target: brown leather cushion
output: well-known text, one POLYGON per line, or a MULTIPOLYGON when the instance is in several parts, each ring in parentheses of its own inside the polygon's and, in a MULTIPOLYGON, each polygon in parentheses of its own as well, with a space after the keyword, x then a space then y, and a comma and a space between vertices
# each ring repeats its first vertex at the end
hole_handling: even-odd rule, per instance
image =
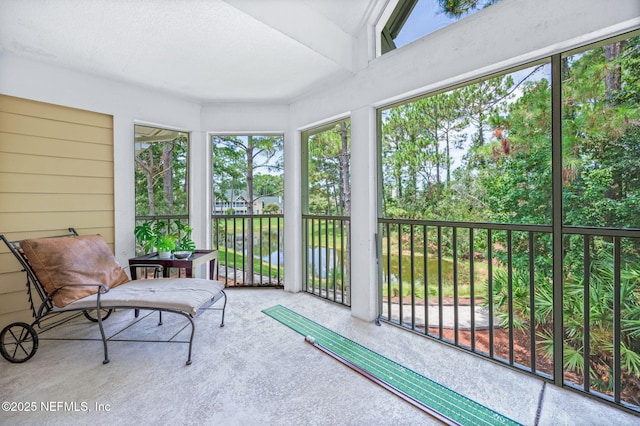
MULTIPOLYGON (((104 284, 112 288, 130 280, 120 265, 116 261, 111 251, 100 234, 54 238, 28 239, 21 241, 20 245, 37 277, 49 295, 60 287, 70 284, 104 284)), ((75 286, 62 288, 53 295, 52 299, 55 306, 61 308, 72 302, 97 292, 98 286, 75 286)))

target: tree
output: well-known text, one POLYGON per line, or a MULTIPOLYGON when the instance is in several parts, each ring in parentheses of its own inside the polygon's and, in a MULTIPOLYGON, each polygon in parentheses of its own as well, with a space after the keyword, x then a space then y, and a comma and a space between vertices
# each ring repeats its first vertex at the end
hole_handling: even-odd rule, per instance
POLYGON ((478 175, 478 184, 487 189, 485 204, 490 211, 489 220, 497 222, 535 224, 551 224, 551 93, 549 81, 545 79, 523 83, 521 96, 515 101, 505 106, 505 115, 495 114, 490 121, 494 127, 493 138, 484 150, 478 152, 482 159, 478 175))
POLYGON ((426 107, 427 100, 421 100, 415 102, 401 105, 388 111, 383 120, 383 136, 382 141, 383 173, 389 177, 383 180, 384 191, 386 195, 385 199, 385 210, 389 207, 401 207, 409 217, 414 217, 425 207, 425 201, 419 194, 420 189, 427 193, 429 185, 438 181, 438 169, 440 162, 437 141, 425 131, 425 123, 422 114, 426 107), (392 203, 386 202, 390 198, 392 203))
MULTIPOLYGON (((564 223, 568 225, 607 227, 636 228, 640 222, 637 215, 640 205, 640 168, 637 159, 640 154, 640 109, 636 98, 638 75, 639 38, 633 38, 573 55, 564 61, 562 88, 563 92, 563 167, 564 223)), ((524 94, 500 115, 494 115, 490 121, 500 133, 483 151, 485 160, 479 176, 483 186, 490 187, 488 205, 494 219, 515 221, 521 223, 549 223, 551 214, 549 135, 549 112, 548 90, 542 87, 544 80, 524 85, 524 94)), ((591 376, 591 385, 600 391, 610 392, 612 387, 613 327, 614 272, 613 246, 608 238, 593 237, 589 242, 589 264, 585 266, 583 238, 566 237, 563 242, 563 304, 565 335, 563 351, 565 370, 591 376), (589 271, 589 300, 590 336, 584 334, 584 271, 587 267, 589 271), (583 353, 586 338, 590 341, 591 353, 583 353)), ((639 302, 637 261, 639 257, 637 243, 627 239, 621 244, 620 345, 623 387, 629 395, 636 394, 640 372, 640 341, 638 334, 639 302)), ((535 325, 549 355, 553 350, 551 264, 543 258, 536 265, 536 283, 533 289, 536 301, 535 325)), ((513 295, 516 324, 529 318, 529 288, 526 259, 518 258, 514 249, 513 295)), ((506 275, 495 277, 496 304, 505 316, 506 275)), ((547 245, 546 252, 551 253, 549 239, 535 248, 547 245)))
POLYGON ((309 193, 310 202, 309 209, 310 213, 320 213, 328 215, 337 214, 340 209, 340 180, 339 163, 336 156, 336 153, 331 151, 337 146, 338 142, 337 133, 330 130, 309 136, 309 165, 308 169, 309 193))
MULTIPOLYGON (((253 204, 261 195, 254 194, 254 178, 259 170, 265 169, 271 171, 282 170, 282 154, 283 138, 279 136, 222 136, 218 135, 213 137, 215 165, 220 165, 219 171, 225 171, 233 183, 235 179, 240 179, 244 182, 246 192, 244 197, 247 205, 247 236, 246 252, 247 261, 245 267, 245 282, 253 284, 253 260, 254 256, 253 247, 253 204)), ((219 182, 229 186, 229 180, 220 180, 219 182)))
POLYGON ((340 122, 340 128, 339 132, 340 136, 340 147, 338 156, 340 173, 340 188, 341 200, 345 215, 350 216, 351 212, 351 197, 350 174, 350 126, 348 126, 346 121, 340 122))
POLYGON ((266 205, 265 205, 263 209, 263 213, 266 214, 276 214, 280 212, 280 207, 278 204, 274 203, 270 203, 266 205))
POLYGON ((172 139, 150 138, 152 140, 145 142, 142 137, 137 141, 138 147, 135 157, 136 201, 136 214, 140 216, 170 215, 177 214, 187 214, 188 210, 187 202, 188 198, 187 183, 187 153, 188 141, 186 136, 181 135, 172 139))
POLYGON ((283 194, 283 179, 282 175, 278 175, 266 173, 254 174, 254 191, 257 197, 280 196, 283 194))
POLYGON ((351 199, 350 184, 350 127, 348 122, 344 121, 337 124, 331 129, 311 135, 309 139, 309 183, 311 191, 310 198, 316 198, 316 205, 320 206, 325 214, 350 215, 350 203, 351 199), (326 199, 324 203, 317 203, 318 197, 326 199))
MULTIPOLYGON (((155 205, 154 180, 155 171, 156 167, 153 152, 153 144, 148 144, 146 148, 139 153, 135 158, 136 166, 136 172, 141 171, 146 185, 147 205, 147 211, 150 216, 155 216, 156 212, 155 205)), ((136 202, 136 207, 139 207, 141 203, 136 202)), ((136 208, 136 212, 144 210, 136 208)), ((137 194, 141 192, 136 191, 137 194)))
POLYGON ((447 15, 451 17, 459 18, 468 13, 477 9, 489 6, 496 3, 501 0, 438 0, 441 10, 447 15))
POLYGON ((511 97, 516 87, 510 75, 496 77, 463 87, 460 92, 463 99, 463 104, 465 107, 465 114, 468 119, 470 124, 475 127, 475 133, 472 137, 472 145, 467 160, 471 162, 470 166, 474 167, 473 159, 474 149, 481 148, 485 143, 485 139, 489 124, 489 117, 497 113, 500 105, 511 97))
MULTIPOLYGON (((552 223, 552 131, 550 63, 486 80, 389 109, 382 114, 382 161, 385 216, 430 219, 435 213, 425 200, 437 204, 438 219, 548 225, 552 223), (444 183, 439 168, 446 167, 451 155, 442 147, 468 135, 469 139, 463 165, 453 169, 444 183), (436 198, 425 189, 438 187, 436 198)), ((564 225, 640 229, 640 37, 634 37, 564 57, 562 61, 562 172, 564 225)), ((562 273, 565 370, 590 374, 592 387, 609 393, 612 385, 613 323, 620 320, 622 333, 619 337, 624 393, 637 395, 640 382, 640 295, 637 264, 640 259, 640 243, 633 238, 621 238, 618 249, 608 236, 572 236, 569 232, 562 237, 562 273), (621 305, 614 319, 614 252, 619 252, 621 305), (590 337, 583 332, 586 302, 590 310, 590 337), (585 339, 590 339, 592 352, 584 354, 585 339), (588 270, 589 284, 583 280, 588 270)), ((552 274, 552 237, 546 232, 496 231, 492 235, 494 302, 504 325, 534 329, 538 332, 538 343, 553 353, 553 314, 557 284, 552 274), (536 312, 531 312, 530 291, 535 299, 536 312)), ((447 255, 454 254, 444 245, 436 247, 447 255)))
POLYGON ((638 64, 640 60, 640 37, 635 37, 622 42, 616 42, 569 58, 563 84, 564 113, 563 132, 563 142, 569 147, 565 163, 565 222, 574 225, 636 228, 640 225, 637 213, 640 202, 640 167, 637 161, 640 150, 638 142, 640 134, 640 107, 634 94, 638 89, 638 64))
MULTIPOLYGON (((310 135, 308 140, 309 164, 309 212, 324 212, 328 215, 336 215, 351 216, 350 159, 350 123, 347 119, 326 130, 310 135)), ((351 256, 350 223, 346 221, 346 240, 345 273, 346 271, 345 296, 346 300, 350 300, 350 262, 351 256)))
POLYGON ((434 150, 433 160, 436 170, 436 198, 431 204, 437 207, 438 212, 441 201, 442 183, 440 169, 444 164, 446 172, 445 186, 449 186, 451 179, 451 151, 452 145, 456 148, 460 148, 465 138, 461 133, 468 124, 468 120, 463 113, 464 106, 458 92, 454 91, 426 98, 420 102, 421 121, 424 127, 423 131, 434 150), (444 145, 444 152, 440 153, 440 145, 444 145))

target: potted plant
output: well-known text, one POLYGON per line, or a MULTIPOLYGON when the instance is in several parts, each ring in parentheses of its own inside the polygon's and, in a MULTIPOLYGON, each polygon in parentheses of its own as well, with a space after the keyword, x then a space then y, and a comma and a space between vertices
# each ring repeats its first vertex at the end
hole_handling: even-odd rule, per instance
POLYGON ((134 234, 138 242, 143 248, 146 253, 150 253, 156 250, 160 259, 171 258, 171 253, 173 250, 176 257, 183 258, 188 258, 195 249, 195 242, 191 239, 192 231, 192 227, 188 224, 176 220, 168 226, 166 222, 160 221, 153 224, 150 222, 146 222, 134 228, 134 234))
POLYGON ((144 224, 138 225, 134 228, 134 234, 138 243, 143 249, 145 253, 149 253, 155 249, 156 231, 150 222, 145 222, 144 224))
POLYGON ((188 258, 196 248, 195 243, 191 238, 192 228, 189 224, 183 223, 178 220, 174 222, 178 231, 177 233, 178 237, 176 243, 174 255, 179 258, 188 258))
POLYGON ((158 258, 163 259, 170 259, 172 256, 172 252, 176 247, 176 239, 175 235, 171 234, 165 234, 156 239, 155 246, 158 252, 158 258))
POLYGON ((146 222, 134 228, 134 234, 138 242, 143 248, 146 253, 150 253, 157 249, 160 258, 171 258, 171 251, 175 249, 175 245, 177 240, 177 234, 167 232, 167 226, 165 222, 160 221, 153 224, 150 222, 146 222))

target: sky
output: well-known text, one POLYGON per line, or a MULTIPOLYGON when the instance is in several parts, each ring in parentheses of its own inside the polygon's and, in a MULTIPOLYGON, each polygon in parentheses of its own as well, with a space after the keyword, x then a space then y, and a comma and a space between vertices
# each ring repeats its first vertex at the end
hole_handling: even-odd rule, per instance
POLYGON ((463 18, 451 18, 442 13, 438 4, 438 0, 418 0, 418 1, 411 14, 395 41, 397 47, 400 47, 450 24, 455 22, 463 18))
MULTIPOLYGON (((471 142, 472 135, 476 133, 477 129, 471 124, 467 129, 460 132, 460 134, 465 136, 466 138, 461 147, 452 147, 450 153, 452 170, 462 166, 463 162, 463 157, 466 153, 471 142)), ((512 77, 516 85, 523 80, 530 81, 537 81, 543 78, 550 80, 550 64, 547 65, 537 70, 534 74, 529 75, 537 66, 530 67, 507 74, 512 77)), ((522 86, 520 85, 514 90, 513 95, 510 99, 503 101, 503 104, 516 101, 522 94, 522 86)), ((485 134, 486 138, 491 138, 491 131, 486 129, 485 134)), ((443 151, 446 144, 444 140, 440 140, 440 146, 443 151)), ((383 120, 385 119, 387 110, 382 113, 383 120)))

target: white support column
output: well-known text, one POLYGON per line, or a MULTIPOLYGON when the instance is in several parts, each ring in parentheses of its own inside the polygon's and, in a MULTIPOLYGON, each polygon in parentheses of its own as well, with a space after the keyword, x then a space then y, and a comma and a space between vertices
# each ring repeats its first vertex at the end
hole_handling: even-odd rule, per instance
MULTIPOLYGON (((201 131, 192 131, 190 135, 189 158, 189 209, 190 223, 194 231, 192 236, 197 248, 210 248, 211 240, 210 185, 211 180, 210 175, 211 172, 210 151, 206 133, 201 131)), ((196 276, 201 277, 208 277, 208 266, 204 265, 196 270, 196 276)))
POLYGON ((367 321, 372 321, 378 316, 378 304, 376 244, 375 235, 377 231, 377 175, 376 120, 375 109, 367 106, 353 111, 351 115, 351 254, 351 306, 352 316, 367 321))
POLYGON ((298 292, 302 290, 302 230, 301 187, 301 132, 295 129, 291 129, 285 134, 284 151, 285 175, 284 184, 284 261, 285 268, 284 289, 290 292, 298 292))

